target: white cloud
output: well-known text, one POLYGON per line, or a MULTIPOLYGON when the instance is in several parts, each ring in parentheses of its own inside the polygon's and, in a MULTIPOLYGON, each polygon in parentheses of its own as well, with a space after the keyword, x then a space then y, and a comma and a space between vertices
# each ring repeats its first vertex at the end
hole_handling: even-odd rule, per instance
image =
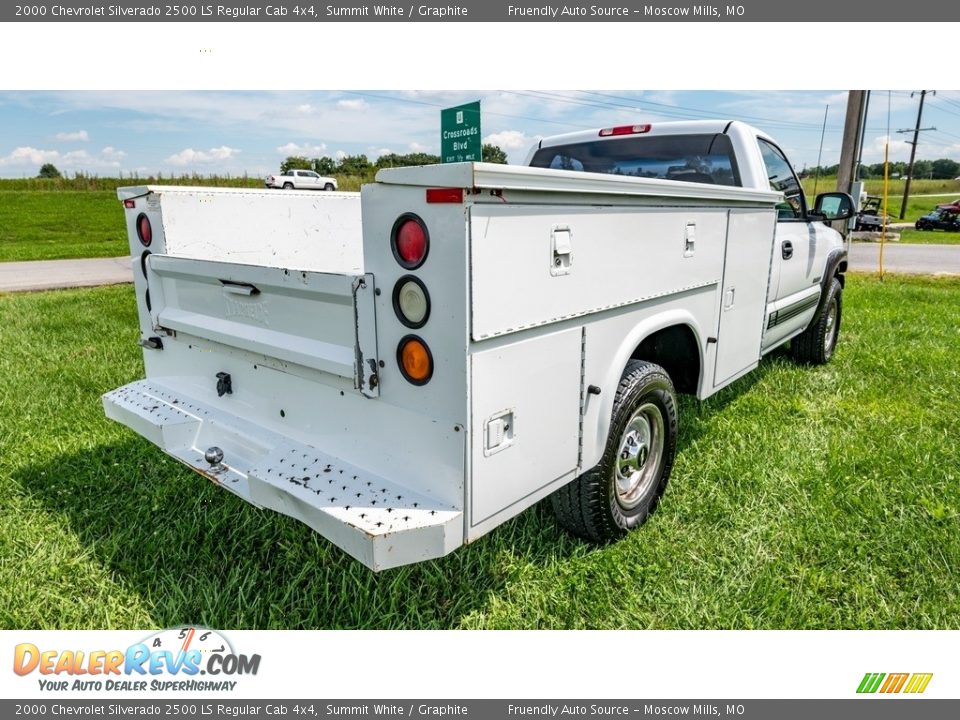
POLYGON ((286 144, 276 148, 277 152, 286 156, 295 156, 316 157, 326 155, 328 146, 324 143, 314 145, 309 143, 299 144, 292 142, 286 144))
POLYGON ((376 159, 383 155, 386 155, 394 153, 394 150, 387 148, 379 148, 375 149, 371 149, 371 159, 375 160, 376 159))
POLYGON ((306 114, 310 114, 314 109, 312 105, 308 103, 299 105, 296 109, 299 113, 306 114))
POLYGON ((409 143, 409 151, 416 153, 425 153, 430 152, 430 148, 425 145, 415 141, 409 143))
POLYGON ((60 159, 60 152, 53 150, 43 150, 27 146, 16 148, 5 157, 0 158, 0 166, 38 166, 48 162, 54 162, 60 159))
POLYGON ((368 105, 364 99, 359 98, 357 99, 342 99, 337 102, 337 107, 342 109, 356 111, 367 109, 368 105))
POLYGON ((165 162, 177 166, 184 166, 216 163, 228 160, 232 158, 241 151, 224 145, 217 148, 212 148, 207 151, 198 151, 191 148, 187 148, 177 153, 166 158, 165 162))
POLYGON ((348 153, 343 150, 337 150, 335 153, 335 157, 337 160, 341 160, 349 155, 348 154, 348 153))
POLYGON ((74 132, 60 132, 55 135, 55 139, 62 142, 85 142, 90 139, 86 130, 79 130, 74 132))
POLYGON ((483 138, 483 142, 496 145, 506 151, 518 150, 522 149, 526 150, 533 144, 534 140, 521 131, 513 130, 507 130, 497 133, 491 134, 483 138))
POLYGON ((62 153, 56 150, 45 150, 26 146, 17 148, 4 157, 0 157, 0 167, 11 167, 31 171, 45 163, 52 163, 63 169, 82 171, 108 170, 120 168, 128 153, 109 146, 102 149, 99 154, 92 154, 85 150, 78 150, 62 153))

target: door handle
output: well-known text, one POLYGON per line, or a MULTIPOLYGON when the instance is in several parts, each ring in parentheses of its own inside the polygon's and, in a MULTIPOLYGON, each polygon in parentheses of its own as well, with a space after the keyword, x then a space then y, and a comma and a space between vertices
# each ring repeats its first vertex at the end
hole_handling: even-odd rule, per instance
POLYGON ((793 246, 791 241, 787 240, 782 242, 782 258, 786 260, 791 258, 793 254, 793 246))

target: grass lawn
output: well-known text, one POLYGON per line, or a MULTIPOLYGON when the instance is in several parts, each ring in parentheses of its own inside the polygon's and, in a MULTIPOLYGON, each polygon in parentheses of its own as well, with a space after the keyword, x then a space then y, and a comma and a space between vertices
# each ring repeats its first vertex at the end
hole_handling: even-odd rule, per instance
POLYGON ((921 231, 913 229, 900 231, 900 243, 923 244, 941 244, 960 245, 960 233, 939 231, 921 231))
POLYGON ((131 287, 0 296, 0 628, 98 628, 163 627, 190 622, 223 628, 959 628, 960 618, 960 462, 956 412, 960 404, 960 280, 851 275, 846 291, 841 342, 832 364, 819 368, 796 367, 782 352, 763 360, 760 369, 703 403, 682 398, 680 449, 673 477, 660 509, 643 528, 620 543, 597 549, 562 534, 544 503, 446 558, 375 575, 296 521, 253 507, 195 475, 125 428, 104 419, 98 395, 141 376, 131 287))
POLYGON ((10 190, 0 189, 0 261, 121 256, 129 253, 123 210, 114 190, 64 190, 56 191, 10 190))

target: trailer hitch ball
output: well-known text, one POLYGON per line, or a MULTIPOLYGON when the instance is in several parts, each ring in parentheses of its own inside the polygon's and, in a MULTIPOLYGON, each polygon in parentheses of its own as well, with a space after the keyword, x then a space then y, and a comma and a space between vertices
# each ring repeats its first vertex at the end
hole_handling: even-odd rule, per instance
POLYGON ((220 472, 226 469, 222 462, 224 455, 222 449, 216 446, 212 446, 204 452, 204 458, 209 465, 212 472, 220 472))

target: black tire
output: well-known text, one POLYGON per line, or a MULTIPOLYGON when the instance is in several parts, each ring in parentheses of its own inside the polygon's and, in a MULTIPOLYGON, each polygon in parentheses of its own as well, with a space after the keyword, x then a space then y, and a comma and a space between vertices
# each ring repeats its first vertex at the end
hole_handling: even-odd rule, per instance
POLYGON ((643 523, 656 508, 665 490, 674 461, 678 430, 678 413, 674 387, 667 373, 659 366, 648 362, 633 360, 627 365, 616 392, 607 444, 599 464, 570 483, 554 492, 551 499, 555 515, 562 526, 576 536, 595 543, 607 543, 618 539, 643 523), (629 444, 630 434, 637 440, 633 423, 647 423, 649 447, 647 452, 637 452, 636 457, 630 458, 630 448, 645 448, 647 443, 629 444), (624 477, 620 470, 632 462, 638 463, 631 470, 640 477, 635 494, 624 493, 624 477))
POLYGON ((290 190, 294 188, 294 184, 288 182, 283 184, 283 189, 288 190, 290 190))
POLYGON ((324 191, 333 191, 334 189, 334 185, 330 183, 326 183, 324 187, 324 191))
POLYGON ((842 313, 842 287, 838 278, 834 277, 828 286, 826 297, 820 312, 806 330, 791 341, 791 354, 796 361, 808 364, 820 365, 828 362, 833 356, 839 335, 842 313))

